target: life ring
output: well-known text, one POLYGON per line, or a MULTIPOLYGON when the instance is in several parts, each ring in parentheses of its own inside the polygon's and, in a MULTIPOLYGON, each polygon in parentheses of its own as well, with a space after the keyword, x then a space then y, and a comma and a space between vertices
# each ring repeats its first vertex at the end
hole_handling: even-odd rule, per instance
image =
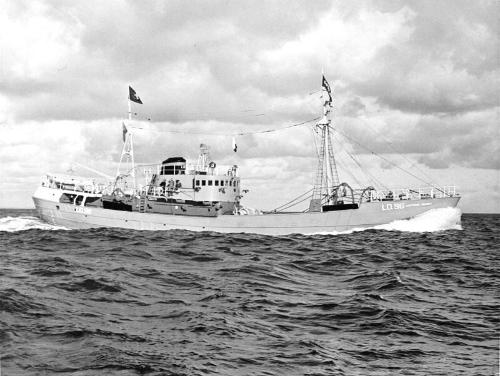
POLYGON ((214 169, 216 167, 216 163, 212 161, 212 162, 209 163, 209 168, 214 169))

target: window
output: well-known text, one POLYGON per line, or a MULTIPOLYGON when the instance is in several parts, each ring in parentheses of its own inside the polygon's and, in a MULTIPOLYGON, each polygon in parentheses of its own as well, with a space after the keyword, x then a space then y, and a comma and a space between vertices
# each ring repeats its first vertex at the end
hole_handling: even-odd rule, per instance
POLYGON ((229 183, 230 186, 232 186, 232 182, 233 184, 232 179, 229 183))
POLYGON ((215 180, 215 186, 219 186, 219 180, 215 180))
POLYGON ((196 186, 200 186, 200 180, 196 180, 195 183, 196 186))
POLYGON ((202 181, 202 186, 206 186, 206 180, 202 180, 201 183, 202 181))
POLYGON ((212 180, 208 180, 208 185, 211 186, 213 185, 213 181, 212 180))

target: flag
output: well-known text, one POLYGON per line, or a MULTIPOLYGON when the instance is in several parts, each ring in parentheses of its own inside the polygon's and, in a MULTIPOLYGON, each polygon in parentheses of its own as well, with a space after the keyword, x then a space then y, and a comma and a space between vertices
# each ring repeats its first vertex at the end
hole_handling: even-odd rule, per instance
POLYGON ((126 135, 128 131, 124 123, 122 123, 123 140, 124 143, 126 139, 126 135))
POLYGON ((130 100, 136 103, 143 104, 143 103, 140 98, 137 94, 134 89, 129 86, 129 100, 130 100))
POLYGON ((322 86, 325 91, 326 89, 326 91, 328 95, 328 100, 325 100, 325 102, 330 103, 332 102, 331 89, 329 84, 323 74, 322 82, 322 86))
POLYGON ((237 146, 235 138, 233 136, 232 141, 232 147, 234 152, 237 152, 237 146))

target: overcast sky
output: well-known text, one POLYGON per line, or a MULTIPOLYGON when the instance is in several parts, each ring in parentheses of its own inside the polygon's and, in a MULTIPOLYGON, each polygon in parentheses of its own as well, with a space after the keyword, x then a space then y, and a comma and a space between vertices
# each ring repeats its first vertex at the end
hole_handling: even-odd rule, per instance
POLYGON ((36 1, 0 0, 0 130, 0 207, 32 207, 31 196, 44 172, 65 172, 76 162, 113 175, 122 146, 121 122, 127 115, 128 84, 135 89, 145 104, 134 106, 137 124, 144 129, 134 131, 136 162, 151 163, 179 155, 196 160, 200 141, 210 145, 213 159, 220 165, 239 164, 244 187, 250 190, 244 202, 249 206, 270 209, 310 189, 315 168, 314 147, 310 126, 299 126, 271 133, 237 136, 238 153, 231 151, 231 134, 279 128, 316 118, 321 112, 320 90, 322 70, 333 88, 335 104, 334 123, 339 132, 336 143, 341 180, 354 184, 374 184, 374 178, 388 187, 422 186, 424 181, 442 185, 457 185, 463 196, 461 207, 466 212, 500 212, 499 174, 500 164, 499 118, 500 98, 500 2, 496 1, 176 1, 36 1), (420 181, 394 167, 391 163, 412 172, 420 181), (347 154, 351 153, 363 168, 362 171, 347 154), (385 159, 377 158, 371 151, 381 154, 385 159))

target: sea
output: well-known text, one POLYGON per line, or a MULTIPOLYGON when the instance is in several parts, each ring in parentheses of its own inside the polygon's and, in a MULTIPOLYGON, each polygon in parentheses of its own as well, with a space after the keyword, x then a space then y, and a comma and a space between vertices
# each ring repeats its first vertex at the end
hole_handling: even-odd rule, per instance
POLYGON ((136 231, 108 228, 85 230, 71 230, 42 223, 32 210, 6 210, 0 210, 0 375, 287 375, 499 375, 500 265, 500 215, 462 214, 459 209, 441 209, 407 221, 400 221, 366 230, 327 234, 278 236, 180 231, 136 231))

